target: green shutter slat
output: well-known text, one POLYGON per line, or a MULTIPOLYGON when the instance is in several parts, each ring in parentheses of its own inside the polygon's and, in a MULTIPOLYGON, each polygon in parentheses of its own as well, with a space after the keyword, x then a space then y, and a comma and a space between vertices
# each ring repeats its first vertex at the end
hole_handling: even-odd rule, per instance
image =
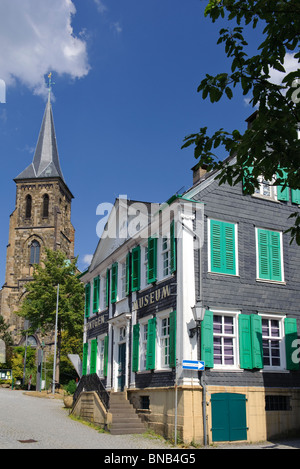
POLYGON ((176 367, 176 311, 174 311, 170 313, 169 322, 170 320, 170 345, 169 362, 169 366, 172 368, 176 367))
POLYGON ((91 286, 89 282, 85 287, 85 316, 87 319, 90 315, 90 294, 91 286))
POLYGON ((291 199, 292 203, 298 204, 299 206, 300 202, 300 189, 292 189, 291 192, 291 199))
POLYGON ((251 336, 251 332, 250 315, 241 314, 238 316, 239 336, 239 340, 240 362, 240 367, 244 369, 252 369, 252 353, 251 336))
POLYGON ((204 319, 201 324, 201 360, 205 361, 205 367, 212 368, 214 365, 214 357, 213 352, 214 354, 213 339, 213 312, 207 309, 205 313, 204 319))
POLYGON ((110 279, 110 271, 111 270, 107 269, 106 274, 106 307, 110 306, 109 305, 109 295, 110 279))
POLYGON ((282 280, 281 269, 281 262, 280 241, 280 234, 277 232, 269 232, 270 246, 271 268, 271 280, 275 280, 280 281, 282 280))
POLYGON ((292 343, 298 338, 297 329, 297 323, 296 318, 284 318, 285 338, 286 360, 286 368, 289 370, 299 370, 299 366, 298 355, 297 353, 293 354, 298 348, 298 342, 292 343))
POLYGON ((148 283, 152 283, 156 281, 157 279, 157 238, 153 238, 151 237, 149 238, 148 239, 148 250, 147 277, 147 281, 148 283))
POLYGON ((108 361, 108 348, 109 338, 107 334, 104 339, 104 366, 103 373, 104 377, 107 377, 108 361))
MULTIPOLYGON (((284 188, 283 189, 282 185, 278 185, 277 188, 277 199, 280 201, 289 201, 289 188, 288 186, 284 188)), ((286 171, 282 170, 283 171, 283 175, 282 178, 285 179, 287 178, 287 174, 286 171)), ((278 174, 277 177, 280 177, 278 174)))
POLYGON ((130 253, 128 253, 126 257, 126 281, 125 294, 128 295, 129 295, 130 291, 130 253))
POLYGON ((114 263, 112 266, 111 273, 112 271, 111 278, 111 303, 115 303, 117 300, 117 292, 118 274, 118 263, 114 263))
POLYGON ((138 291, 140 288, 140 246, 136 246, 132 251, 132 262, 131 283, 131 290, 134 291, 138 291))
POLYGON ((97 339, 95 339, 91 341, 91 349, 90 368, 90 374, 92 374, 96 373, 97 357, 97 339))
POLYGON ((263 358, 262 335, 262 317, 256 314, 250 314, 251 329, 251 333, 252 353, 252 363, 254 368, 263 369, 263 358))
POLYGON ((252 174, 253 170, 253 166, 249 166, 245 165, 243 169, 244 169, 243 182, 243 192, 245 192, 246 182, 247 176, 252 174))
POLYGON ((154 317, 148 321, 147 338, 147 346, 146 365, 146 369, 149 370, 155 369, 155 361, 156 339, 156 318, 154 317))
POLYGON ((98 277, 94 278, 93 285, 93 313, 97 313, 99 308, 99 294, 100 280, 99 275, 98 277))
POLYGON ((175 228, 175 224, 174 219, 171 223, 170 228, 170 269, 171 273, 174 273, 176 270, 176 243, 175 228))
POLYGON ((132 370, 133 372, 137 372, 139 369, 139 342, 140 328, 140 324, 138 323, 133 326, 133 341, 132 360, 132 370))
POLYGON ((87 367, 88 349, 88 343, 84 343, 83 346, 83 351, 82 368, 82 376, 86 375, 87 373, 87 367))

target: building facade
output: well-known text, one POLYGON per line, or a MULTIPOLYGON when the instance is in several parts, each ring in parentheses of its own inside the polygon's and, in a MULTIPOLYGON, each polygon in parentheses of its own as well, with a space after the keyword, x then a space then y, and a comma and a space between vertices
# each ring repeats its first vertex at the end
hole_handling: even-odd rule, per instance
POLYGON ((285 232, 290 226, 289 215, 298 209, 300 193, 262 181, 258 190, 252 196, 244 194, 242 184, 218 186, 217 174, 196 170, 193 187, 182 196, 174 196, 165 204, 143 210, 143 204, 117 200, 94 255, 91 265, 82 278, 86 286, 86 299, 83 368, 83 374, 97 374, 108 392, 125 391, 130 401, 150 427, 167 437, 173 437, 176 429, 182 440, 204 443, 216 441, 258 441, 299 430, 300 412, 299 403, 300 381, 298 345, 300 286, 299 268, 300 258, 299 246, 290 242, 290 234, 285 232), (204 371, 187 370, 182 366, 184 360, 202 360, 205 364, 204 371), (198 308, 199 316, 192 314, 198 308))
MULTIPOLYGON (((45 253, 45 248, 56 250, 62 250, 70 259, 74 257, 74 228, 71 222, 71 204, 73 196, 65 182, 60 166, 52 110, 49 93, 49 98, 45 110, 37 145, 32 163, 14 179, 16 186, 16 197, 15 208, 10 217, 9 236, 7 250, 5 282, 0 293, 0 313, 11 327, 11 331, 16 345, 23 339, 19 332, 23 329, 23 319, 15 314, 19 307, 23 297, 25 284, 32 279, 34 264, 40 263, 45 253)), ((36 335, 29 338, 29 342, 33 345, 38 345, 40 339, 36 335)))

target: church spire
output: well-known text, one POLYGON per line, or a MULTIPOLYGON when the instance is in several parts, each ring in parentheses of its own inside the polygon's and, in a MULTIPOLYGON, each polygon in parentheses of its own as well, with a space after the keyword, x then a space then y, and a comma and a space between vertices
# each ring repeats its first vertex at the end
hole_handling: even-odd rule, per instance
POLYGON ((16 180, 21 179, 48 178, 51 177, 60 177, 64 182, 64 178, 61 170, 58 153, 51 102, 51 74, 49 80, 49 93, 43 119, 35 152, 33 162, 21 173, 17 176, 16 180))

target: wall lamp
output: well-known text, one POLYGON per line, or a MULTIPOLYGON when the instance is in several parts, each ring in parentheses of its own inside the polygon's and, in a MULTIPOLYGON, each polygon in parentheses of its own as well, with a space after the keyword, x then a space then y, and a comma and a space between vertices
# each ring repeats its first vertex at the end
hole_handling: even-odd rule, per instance
POLYGON ((203 321, 206 309, 200 304, 196 303, 195 306, 191 307, 193 315, 194 321, 196 322, 196 326, 193 328, 189 329, 189 336, 190 338, 194 337, 195 333, 197 332, 201 322, 203 321))

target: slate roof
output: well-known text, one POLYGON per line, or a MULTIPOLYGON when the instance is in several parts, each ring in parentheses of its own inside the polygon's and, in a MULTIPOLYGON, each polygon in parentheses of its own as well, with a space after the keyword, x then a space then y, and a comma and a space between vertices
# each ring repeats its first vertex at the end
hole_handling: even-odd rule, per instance
POLYGON ((34 156, 33 161, 28 167, 15 178, 14 180, 25 179, 60 177, 65 182, 61 169, 58 154, 52 109, 50 98, 50 93, 46 107, 34 156))

